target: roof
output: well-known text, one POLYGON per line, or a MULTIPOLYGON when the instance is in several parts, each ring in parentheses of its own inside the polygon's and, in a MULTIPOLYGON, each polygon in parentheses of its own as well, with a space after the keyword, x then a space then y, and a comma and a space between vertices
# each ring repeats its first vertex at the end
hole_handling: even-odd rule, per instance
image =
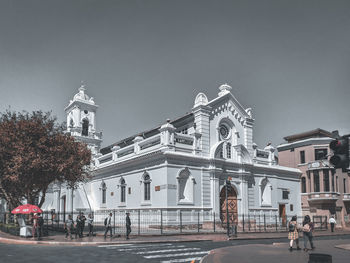
POLYGON ((332 133, 322 129, 318 128, 313 130, 312 130, 284 137, 285 140, 289 143, 301 140, 312 138, 332 137, 332 133))

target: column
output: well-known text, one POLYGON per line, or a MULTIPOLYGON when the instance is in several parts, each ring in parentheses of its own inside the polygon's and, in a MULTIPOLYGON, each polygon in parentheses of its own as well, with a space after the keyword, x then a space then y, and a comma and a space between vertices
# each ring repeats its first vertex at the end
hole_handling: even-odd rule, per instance
POLYGON ((219 179, 215 177, 215 173, 211 174, 210 182, 211 184, 211 201, 213 213, 214 211, 217 216, 220 214, 220 190, 219 179))

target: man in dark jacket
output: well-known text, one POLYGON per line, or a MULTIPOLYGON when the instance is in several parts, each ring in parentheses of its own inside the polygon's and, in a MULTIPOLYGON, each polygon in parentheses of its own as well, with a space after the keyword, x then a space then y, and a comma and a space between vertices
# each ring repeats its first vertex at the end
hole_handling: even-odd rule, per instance
POLYGON ((42 231, 43 233, 42 229, 43 231, 44 220, 41 214, 39 213, 38 212, 38 216, 37 218, 38 222, 36 232, 37 230, 37 236, 38 240, 41 240, 42 238, 42 231))
POLYGON ((80 231, 79 236, 82 237, 83 237, 83 233, 85 225, 86 218, 83 213, 82 213, 80 217, 81 222, 80 225, 80 231))
POLYGON ((81 229, 81 218, 79 213, 76 218, 75 233, 75 238, 77 238, 78 234, 80 238, 82 237, 80 233, 81 229))
POLYGON ((112 214, 111 212, 107 218, 105 218, 105 223, 104 221, 105 227, 104 239, 105 238, 106 238, 108 231, 110 232, 110 236, 112 239, 112 225, 111 227, 112 221, 112 214))
POLYGON ((129 239, 129 235, 131 231, 131 221, 129 216, 129 212, 127 212, 126 215, 126 239, 129 239))

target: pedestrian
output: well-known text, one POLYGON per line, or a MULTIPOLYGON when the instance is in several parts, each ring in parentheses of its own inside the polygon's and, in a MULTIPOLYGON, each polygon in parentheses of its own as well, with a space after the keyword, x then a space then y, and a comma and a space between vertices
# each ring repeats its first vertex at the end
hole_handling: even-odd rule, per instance
POLYGON ((83 213, 82 213, 80 217, 81 222, 80 223, 80 232, 79 236, 82 237, 83 237, 83 233, 85 225, 86 218, 83 213))
POLYGON ((41 240, 42 236, 42 232, 44 223, 44 220, 41 214, 39 213, 38 212, 37 223, 37 239, 40 240, 41 240))
POLYGON ((81 223, 80 214, 78 214, 76 218, 75 227, 75 237, 76 239, 79 235, 79 238, 81 238, 81 233, 80 235, 81 227, 81 223))
POLYGON ((126 239, 129 239, 129 235, 131 231, 131 221, 129 216, 130 214, 128 211, 126 214, 126 239))
POLYGON ((313 242, 313 237, 312 232, 314 228, 314 226, 312 222, 311 221, 310 217, 307 214, 304 218, 303 225, 303 229, 302 227, 303 232, 304 246, 304 251, 308 251, 307 246, 307 242, 309 241, 311 248, 311 250, 314 250, 315 248, 313 242))
POLYGON ((106 238, 108 231, 110 231, 110 237, 112 237, 112 228, 111 226, 112 214, 111 212, 107 218, 106 217, 104 222, 105 228, 104 238, 106 238))
POLYGON ((34 213, 32 219, 32 238, 35 239, 35 237, 38 225, 38 218, 37 213, 34 213))
POLYGON ((89 231, 88 236, 93 236, 93 219, 92 214, 89 214, 88 217, 87 222, 88 220, 88 225, 89 231))
POLYGON ((334 217, 335 216, 331 216, 331 219, 330 217, 329 222, 331 226, 331 232, 334 232, 334 228, 336 223, 336 221, 334 217))
POLYGON ((300 250, 299 243, 299 232, 298 234, 299 228, 297 222, 297 216, 293 216, 290 222, 289 223, 289 231, 288 238, 290 241, 290 246, 289 250, 292 251, 293 249, 293 244, 294 240, 296 241, 297 249, 298 250, 300 250))
POLYGON ((70 216, 69 214, 68 219, 65 223, 64 227, 65 227, 66 234, 65 238, 69 238, 68 237, 69 234, 71 240, 72 238, 72 232, 74 225, 74 224, 71 214, 70 216))

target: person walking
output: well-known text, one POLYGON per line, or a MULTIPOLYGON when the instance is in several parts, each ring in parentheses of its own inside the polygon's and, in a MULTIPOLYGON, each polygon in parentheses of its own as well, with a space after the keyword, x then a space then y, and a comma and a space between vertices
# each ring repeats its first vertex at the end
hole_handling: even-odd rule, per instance
POLYGON ((34 213, 32 219, 33 224, 32 225, 32 238, 35 239, 35 236, 37 232, 38 222, 38 218, 37 213, 34 213))
POLYGON ((128 211, 126 214, 126 239, 129 239, 129 235, 131 231, 131 221, 129 216, 130 214, 128 211))
POLYGON ((83 233, 85 225, 86 218, 84 214, 82 213, 80 216, 80 221, 81 219, 80 226, 80 231, 79 236, 82 237, 83 237, 83 233))
POLYGON ((112 214, 111 212, 107 218, 106 217, 104 222, 105 226, 105 230, 104 237, 105 239, 109 230, 110 232, 110 236, 112 239, 112 229, 111 225, 112 219, 112 214))
POLYGON ((88 236, 93 236, 93 218, 91 214, 89 214, 87 219, 89 231, 88 236))
POLYGON ((76 218, 75 227, 75 238, 77 238, 79 236, 80 239, 82 237, 80 233, 81 229, 81 221, 80 214, 78 214, 76 218))
POLYGON ((293 243, 295 239, 295 241, 297 246, 297 250, 300 250, 299 243, 299 228, 297 222, 297 216, 293 216, 290 222, 289 223, 289 231, 288 238, 290 241, 290 246, 289 250, 292 251, 293 249, 293 243))
POLYGON ((66 232, 65 238, 69 238, 68 237, 69 234, 71 240, 72 238, 72 232, 74 225, 74 224, 71 214, 70 216, 69 214, 68 219, 65 223, 65 227, 64 225, 66 232))
POLYGON ((44 224, 44 220, 41 214, 39 213, 38 212, 37 223, 37 229, 36 227, 37 234, 37 239, 40 240, 42 239, 42 232, 43 228, 42 230, 44 224))
POLYGON ((307 242, 309 241, 311 248, 311 250, 314 250, 315 248, 313 242, 313 237, 312 232, 314 228, 314 226, 312 222, 311 221, 310 217, 307 214, 304 218, 303 225, 303 229, 302 227, 303 232, 304 246, 304 251, 308 251, 307 246, 307 242))
POLYGON ((336 221, 334 217, 335 216, 331 216, 330 220, 329 218, 329 223, 331 226, 331 232, 334 232, 334 228, 336 223, 336 221))

